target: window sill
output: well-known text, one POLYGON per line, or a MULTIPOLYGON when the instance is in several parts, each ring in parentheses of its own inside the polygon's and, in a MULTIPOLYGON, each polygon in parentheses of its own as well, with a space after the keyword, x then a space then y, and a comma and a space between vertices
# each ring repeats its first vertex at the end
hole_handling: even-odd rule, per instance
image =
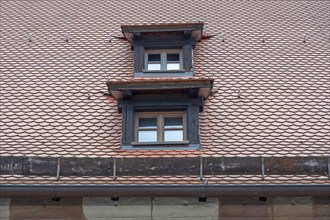
POLYGON ((183 69, 179 69, 177 70, 144 70, 141 72, 146 73, 183 73, 187 71, 183 69))
POLYGON ((189 144, 189 141, 171 141, 169 142, 132 142, 132 145, 135 146, 160 146, 160 145, 162 146, 167 145, 165 146, 176 145, 185 145, 189 144))
POLYGON ((183 142, 171 142, 153 143, 147 142, 143 143, 139 142, 134 142, 129 145, 122 145, 121 148, 123 150, 198 150, 202 147, 201 146, 200 144, 190 144, 189 141, 185 141, 183 142))
POLYGON ((193 77, 194 75, 193 71, 177 70, 165 70, 155 71, 151 71, 145 70, 147 71, 140 72, 136 72, 134 73, 134 77, 193 77))

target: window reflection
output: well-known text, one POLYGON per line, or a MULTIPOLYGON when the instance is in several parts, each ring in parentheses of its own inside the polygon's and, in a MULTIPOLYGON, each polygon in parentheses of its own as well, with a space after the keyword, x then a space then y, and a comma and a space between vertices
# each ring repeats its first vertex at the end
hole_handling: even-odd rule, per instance
POLYGON ((139 118, 138 133, 138 141, 141 142, 157 142, 157 118, 139 118))
POLYGON ((136 118, 137 116, 136 123, 137 121, 136 128, 136 141, 141 142, 164 142, 181 141, 185 141, 185 127, 184 123, 185 117, 185 112, 153 112, 151 113, 146 112, 142 113, 137 113, 136 118))
POLYGON ((180 68, 180 63, 168 63, 167 66, 167 70, 179 70, 180 68))
POLYGON ((140 118, 139 121, 139 128, 156 128, 157 126, 157 118, 140 118))
POLYGON ((148 68, 147 66, 148 70, 161 70, 161 64, 148 64, 148 68))
POLYGON ((183 141, 183 122, 182 117, 165 117, 164 122, 164 141, 183 141))
POLYGON ((145 68, 148 70, 153 70, 157 71, 162 70, 180 70, 182 67, 182 60, 181 49, 171 49, 167 50, 146 50, 145 53, 145 68))
POLYGON ((140 142, 157 142, 157 131, 139 131, 138 136, 139 143, 140 142))
POLYGON ((182 117, 165 117, 165 118, 164 122, 165 120, 164 126, 165 124, 165 128, 182 128, 183 126, 182 117))
POLYGON ((166 130, 164 133, 164 141, 183 141, 183 130, 166 130))
POLYGON ((161 59, 161 54, 148 54, 148 61, 159 61, 160 63, 161 59))
POLYGON ((171 54, 173 53, 168 53, 167 56, 167 61, 180 61, 180 57, 179 53, 171 54))

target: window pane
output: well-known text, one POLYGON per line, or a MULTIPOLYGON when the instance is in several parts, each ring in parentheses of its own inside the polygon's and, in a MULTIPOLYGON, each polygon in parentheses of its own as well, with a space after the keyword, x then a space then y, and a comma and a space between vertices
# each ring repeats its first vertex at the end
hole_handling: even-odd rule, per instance
POLYGON ((161 61, 161 55, 159 54, 148 54, 148 61, 161 61))
POLYGON ((176 53, 177 54, 167 54, 167 61, 180 61, 180 55, 176 53))
POLYGON ((183 130, 168 130, 164 132, 164 141, 183 141, 183 130))
POLYGON ((167 63, 167 70, 179 70, 180 68, 180 63, 167 63))
POLYGON ((147 67, 148 70, 161 70, 161 64, 148 64, 147 67))
POLYGON ((165 119, 164 126, 165 124, 165 129, 168 128, 182 128, 183 126, 183 124, 182 117, 165 117, 164 121, 165 119))
POLYGON ((157 128, 157 118, 139 118, 139 128, 157 128))
POLYGON ((157 131, 139 131, 138 134, 138 141, 141 142, 157 142, 157 131))

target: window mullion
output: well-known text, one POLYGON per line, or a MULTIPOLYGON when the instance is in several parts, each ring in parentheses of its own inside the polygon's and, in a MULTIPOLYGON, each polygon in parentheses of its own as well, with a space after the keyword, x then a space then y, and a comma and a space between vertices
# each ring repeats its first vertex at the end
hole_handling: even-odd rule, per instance
POLYGON ((188 127, 187 122, 187 116, 186 111, 185 114, 184 112, 182 116, 183 118, 183 139, 186 140, 188 139, 187 132, 187 125, 188 127))
POLYGON ((158 114, 157 119, 157 134, 158 142, 162 142, 163 140, 163 121, 162 114, 158 114))
POLYGON ((162 65, 161 63, 162 67, 161 69, 164 70, 168 69, 167 68, 166 53, 164 50, 161 54, 161 61, 162 65))
POLYGON ((180 64, 180 69, 183 69, 183 54, 182 49, 179 54, 180 64))
POLYGON ((141 143, 146 142, 157 142, 159 143, 177 141, 184 141, 189 140, 188 136, 187 125, 187 112, 178 112, 170 111, 168 112, 149 112, 151 113, 145 112, 141 113, 139 112, 135 113, 134 134, 134 140, 141 143), (145 124, 147 122, 141 122, 141 128, 140 125, 140 121, 143 119, 152 119, 150 118, 156 119, 156 125, 154 120, 152 124, 145 124), (182 122, 178 123, 177 124, 178 120, 172 125, 171 118, 181 118, 182 122), (169 118, 168 127, 165 128, 165 123, 167 123, 167 118, 169 118), (182 139, 177 135, 181 135, 182 131, 182 139), (139 138, 141 133, 141 139, 139 138), (165 141, 165 136, 167 138, 165 141))
POLYGON ((135 114, 134 125, 135 128, 134 133, 134 140, 136 141, 140 141, 138 139, 139 125, 138 126, 139 122, 139 118, 137 114, 135 114))
POLYGON ((147 70, 148 68, 148 54, 150 53, 146 52, 145 51, 144 58, 144 66, 143 64, 144 67, 143 68, 147 70))
MULTIPOLYGON (((166 128, 166 132, 168 130, 182 130, 183 132, 184 128, 185 127, 178 127, 174 128, 166 128)), ((165 132, 165 127, 164 130, 165 132)))

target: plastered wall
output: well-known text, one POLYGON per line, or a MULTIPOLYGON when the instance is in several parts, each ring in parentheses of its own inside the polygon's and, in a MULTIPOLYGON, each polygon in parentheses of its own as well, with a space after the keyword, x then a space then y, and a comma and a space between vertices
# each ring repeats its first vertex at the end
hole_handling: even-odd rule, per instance
POLYGON ((115 220, 137 220, 141 219, 160 220, 192 220, 196 219, 205 220, 285 220, 330 220, 330 198, 326 197, 268 197, 266 201, 256 197, 238 197, 208 198, 206 202, 199 202, 197 198, 181 198, 159 197, 154 198, 144 197, 123 197, 116 201, 112 201, 111 198, 101 197, 67 198, 63 198, 59 201, 53 201, 52 198, 38 197, 40 198, 0 198, 0 220, 7 220, 11 219, 18 220, 28 219, 41 220, 100 220, 108 219, 115 220))

